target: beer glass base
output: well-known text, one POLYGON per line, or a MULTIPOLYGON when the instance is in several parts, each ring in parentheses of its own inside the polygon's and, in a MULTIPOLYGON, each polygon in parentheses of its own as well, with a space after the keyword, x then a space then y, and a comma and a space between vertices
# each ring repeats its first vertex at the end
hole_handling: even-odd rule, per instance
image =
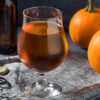
POLYGON ((40 80, 32 84, 31 89, 31 94, 30 92, 31 96, 35 96, 41 98, 52 98, 60 94, 61 94, 62 90, 62 88, 58 85, 55 83, 51 82, 47 82, 47 80, 40 80))

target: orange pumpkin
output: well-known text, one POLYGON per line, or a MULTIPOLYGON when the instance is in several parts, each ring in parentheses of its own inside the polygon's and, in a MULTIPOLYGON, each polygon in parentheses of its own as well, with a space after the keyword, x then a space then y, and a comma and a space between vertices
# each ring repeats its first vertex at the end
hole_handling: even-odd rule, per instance
POLYGON ((82 48, 83 48, 87 49, 90 41, 95 32, 97 32, 100 28, 100 8, 94 8, 93 4, 95 3, 93 1, 95 0, 90 0, 88 3, 88 7, 87 5, 86 9, 82 9, 77 12, 72 18, 69 26, 69 33, 71 38, 73 42, 82 48))
POLYGON ((88 59, 91 66, 96 72, 100 73, 100 31, 98 31, 93 37, 90 42, 88 49, 88 59))

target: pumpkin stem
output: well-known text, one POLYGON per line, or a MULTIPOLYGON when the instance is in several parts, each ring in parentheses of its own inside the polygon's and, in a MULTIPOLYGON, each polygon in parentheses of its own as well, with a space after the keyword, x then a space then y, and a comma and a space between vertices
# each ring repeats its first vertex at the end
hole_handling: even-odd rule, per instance
POLYGON ((95 11, 94 2, 94 0, 88 0, 88 3, 86 7, 86 11, 90 12, 90 13, 95 11))

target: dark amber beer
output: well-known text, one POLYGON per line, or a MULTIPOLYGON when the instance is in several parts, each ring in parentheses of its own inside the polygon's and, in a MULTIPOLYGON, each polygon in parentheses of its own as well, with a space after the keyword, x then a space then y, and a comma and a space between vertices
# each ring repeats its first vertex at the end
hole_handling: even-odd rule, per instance
POLYGON ((11 53, 15 51, 16 51, 17 48, 16 43, 16 0, 0 0, 0 53, 7 54, 11 53))
POLYGON ((23 25, 22 30, 19 37, 18 50, 19 55, 22 61, 25 64, 30 68, 32 68, 36 70, 41 72, 45 72, 50 71, 56 68, 65 58, 67 54, 67 49, 68 49, 67 45, 66 35, 65 37, 64 29, 57 24, 52 22, 40 21, 37 21, 33 22, 27 23, 23 25))

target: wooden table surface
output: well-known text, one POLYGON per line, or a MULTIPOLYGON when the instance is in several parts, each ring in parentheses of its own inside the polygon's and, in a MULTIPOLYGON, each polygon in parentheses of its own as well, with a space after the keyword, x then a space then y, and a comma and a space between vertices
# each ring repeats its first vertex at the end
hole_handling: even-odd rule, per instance
MULTIPOLYGON (((72 42, 69 38, 70 37, 66 36, 68 37, 69 47, 68 55, 65 62, 59 67, 53 71, 46 73, 45 78, 47 78, 49 80, 53 81, 57 83, 61 86, 62 86, 63 91, 62 95, 55 97, 55 99, 53 99, 51 98, 50 100, 90 100, 90 99, 92 96, 96 96, 96 95, 100 94, 100 75, 94 72, 91 68, 88 62, 87 56, 87 52, 86 51, 79 48, 75 45, 72 42)), ((50 99, 40 99, 36 97, 32 96, 26 95, 27 93, 27 89, 26 91, 27 84, 35 81, 37 77, 36 73, 26 68, 22 63, 18 62, 12 62, 14 63, 5 64, 4 66, 8 67, 8 68, 10 71, 8 75, 4 76, 0 76, 1 77, 5 78, 10 83, 12 87, 7 89, 6 88, 2 89, 0 85, 0 100, 48 100, 50 99)), ((5 57, 4 55, 0 55, 0 58, 4 58, 5 57)), ((91 99, 91 100, 95 100, 96 99, 91 99)), ((100 100, 100 98, 98 99, 99 100, 100 100)))

